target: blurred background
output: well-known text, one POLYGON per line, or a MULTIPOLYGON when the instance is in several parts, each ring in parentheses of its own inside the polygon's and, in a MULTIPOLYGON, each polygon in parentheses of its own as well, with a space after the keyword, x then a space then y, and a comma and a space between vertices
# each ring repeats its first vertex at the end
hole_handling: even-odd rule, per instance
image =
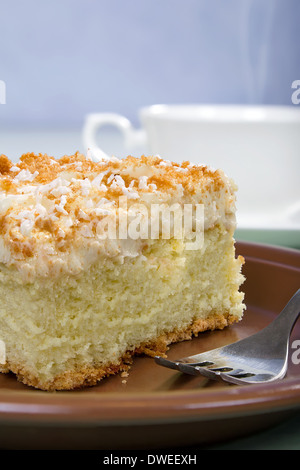
MULTIPOLYGON (((0 104, 0 151, 16 161, 26 151, 44 152, 57 157, 83 150, 82 128, 86 114, 94 112, 115 112, 126 116, 138 127, 138 108, 156 103, 245 104, 259 104, 296 106, 291 103, 291 83, 300 77, 300 0, 58 0, 44 2, 33 0, 0 0, 1 35, 0 48, 0 79, 6 83, 6 104, 0 104)), ((109 128, 98 137, 105 151, 116 154, 122 150, 121 136, 109 128)))

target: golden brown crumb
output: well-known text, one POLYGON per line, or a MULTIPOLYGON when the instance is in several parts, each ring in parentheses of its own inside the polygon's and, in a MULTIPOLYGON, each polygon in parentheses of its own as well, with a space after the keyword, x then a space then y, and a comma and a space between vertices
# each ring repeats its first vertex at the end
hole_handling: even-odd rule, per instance
POLYGON ((0 155, 0 173, 3 174, 9 173, 11 166, 12 168, 12 163, 4 154, 0 155))

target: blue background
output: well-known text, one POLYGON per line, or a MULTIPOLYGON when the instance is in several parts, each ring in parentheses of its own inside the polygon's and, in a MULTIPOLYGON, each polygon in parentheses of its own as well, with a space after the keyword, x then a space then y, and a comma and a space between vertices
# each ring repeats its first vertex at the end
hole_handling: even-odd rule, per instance
POLYGON ((5 81, 7 89, 6 106, 0 105, 0 127, 69 128, 81 128, 86 113, 111 111, 123 114, 136 123, 138 109, 142 106, 157 103, 210 103, 291 104, 291 83, 300 77, 300 0, 53 0, 49 2, 38 0, 1 0, 0 5, 1 33, 0 44, 0 79, 5 81))

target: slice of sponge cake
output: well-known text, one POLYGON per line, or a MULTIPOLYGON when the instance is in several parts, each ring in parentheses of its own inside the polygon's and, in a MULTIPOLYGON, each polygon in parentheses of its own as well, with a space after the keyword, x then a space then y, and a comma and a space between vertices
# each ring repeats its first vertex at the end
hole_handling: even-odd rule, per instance
POLYGON ((45 390, 71 389, 95 384, 104 377, 127 368, 133 354, 163 355, 170 343, 187 339, 205 330, 220 329, 241 319, 244 311, 243 294, 239 289, 243 281, 241 271, 242 257, 236 258, 233 235, 235 228, 235 185, 222 171, 188 163, 176 164, 157 157, 111 159, 95 162, 78 153, 57 159, 44 155, 25 154, 16 165, 4 156, 0 156, 0 338, 5 346, 5 364, 0 365, 2 372, 13 371, 23 383, 45 390))

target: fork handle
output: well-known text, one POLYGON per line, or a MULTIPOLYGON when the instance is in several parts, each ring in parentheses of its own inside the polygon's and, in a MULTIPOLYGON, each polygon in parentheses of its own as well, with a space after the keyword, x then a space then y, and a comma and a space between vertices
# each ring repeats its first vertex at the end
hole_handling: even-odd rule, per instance
POLYGON ((282 333, 286 332, 287 334, 291 332, 300 314, 300 288, 293 296, 278 316, 273 322, 277 328, 282 328, 282 333))

